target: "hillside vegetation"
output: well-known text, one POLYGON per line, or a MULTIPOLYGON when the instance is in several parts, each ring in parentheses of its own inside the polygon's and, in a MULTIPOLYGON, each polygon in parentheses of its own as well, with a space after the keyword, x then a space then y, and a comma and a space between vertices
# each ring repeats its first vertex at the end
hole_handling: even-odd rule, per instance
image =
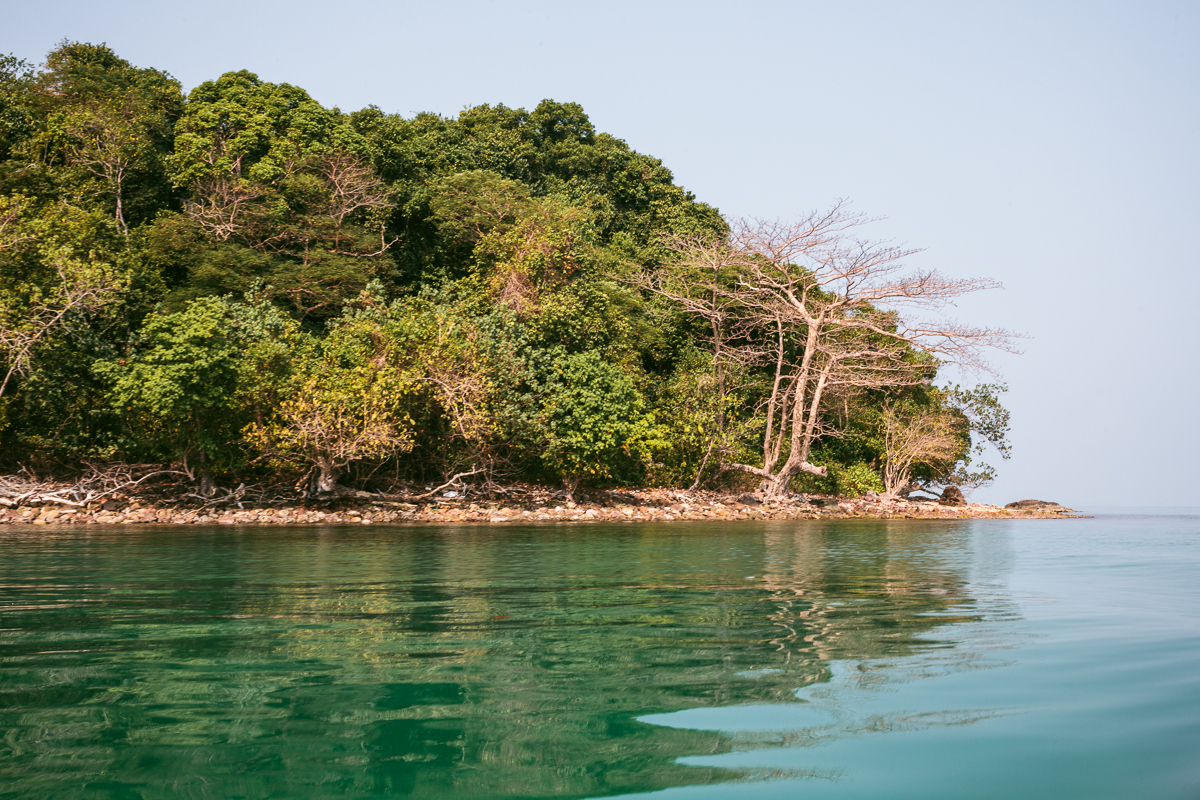
POLYGON ((794 491, 904 493, 918 486, 979 485, 993 473, 977 459, 989 442, 1007 457, 1007 417, 992 383, 970 389, 937 385, 938 368, 949 361, 982 367, 981 348, 1010 346, 1011 334, 931 319, 924 313, 990 282, 953 279, 907 266, 915 253, 864 238, 868 220, 842 204, 784 223, 728 219, 679 186, 664 163, 595 128, 579 104, 544 101, 531 111, 486 104, 449 117, 324 108, 295 85, 266 83, 247 71, 228 73, 186 92, 166 71, 133 66, 106 47, 64 41, 36 68, 10 57, 0 60, 0 471, 58 474, 100 464, 171 463, 207 497, 220 485, 285 474, 312 495, 349 487, 384 489, 410 481, 526 481, 566 487, 632 485, 757 488, 770 497, 794 491))

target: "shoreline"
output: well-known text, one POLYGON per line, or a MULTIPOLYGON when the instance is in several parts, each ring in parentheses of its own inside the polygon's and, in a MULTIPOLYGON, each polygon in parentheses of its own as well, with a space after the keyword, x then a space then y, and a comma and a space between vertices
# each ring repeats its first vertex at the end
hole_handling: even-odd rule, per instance
POLYGON ((358 496, 323 502, 298 502, 255 508, 177 508, 133 499, 120 505, 110 502, 101 507, 65 508, 61 505, 0 508, 0 525, 357 525, 555 523, 858 519, 1022 519, 1081 518, 1070 513, 1042 510, 1011 509, 985 504, 941 505, 936 501, 881 501, 877 499, 817 497, 763 503, 746 495, 737 496, 654 489, 603 493, 605 497, 577 503, 560 500, 551 492, 529 492, 525 498, 501 499, 440 498, 418 502, 382 497, 358 496))

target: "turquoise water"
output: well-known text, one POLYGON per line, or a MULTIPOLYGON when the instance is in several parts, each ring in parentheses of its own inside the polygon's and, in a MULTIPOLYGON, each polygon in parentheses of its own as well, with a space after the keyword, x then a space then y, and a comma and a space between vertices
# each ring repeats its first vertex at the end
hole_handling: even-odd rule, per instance
POLYGON ((1200 516, 1170 516, 1105 516, 1090 520, 830 522, 517 527, 0 529, 0 798, 591 797, 656 793, 655 797, 1200 798, 1200 516))

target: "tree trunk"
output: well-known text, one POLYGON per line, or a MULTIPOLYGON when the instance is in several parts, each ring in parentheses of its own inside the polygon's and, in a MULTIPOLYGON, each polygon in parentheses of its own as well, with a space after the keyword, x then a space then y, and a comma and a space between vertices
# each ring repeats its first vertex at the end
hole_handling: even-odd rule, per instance
POLYGON ((199 480, 200 478, 199 493, 204 498, 211 498, 215 492, 216 488, 211 472, 205 465, 200 468, 199 480))
POLYGON ((790 484, 792 479, 801 473, 805 473, 820 477, 827 477, 828 472, 826 467, 815 465, 807 461, 801 461, 796 465, 791 464, 789 458, 789 462, 778 474, 771 476, 766 475, 760 490, 767 499, 781 499, 786 497, 789 493, 790 484))
POLYGON ((317 469, 313 481, 312 494, 316 495, 333 493, 336 489, 339 471, 330 458, 319 457, 315 460, 317 469))
POLYGON ((199 471, 199 494, 203 497, 207 498, 212 497, 216 490, 216 487, 210 470, 207 465, 207 460, 206 455, 203 449, 199 449, 198 453, 200 462, 199 471))

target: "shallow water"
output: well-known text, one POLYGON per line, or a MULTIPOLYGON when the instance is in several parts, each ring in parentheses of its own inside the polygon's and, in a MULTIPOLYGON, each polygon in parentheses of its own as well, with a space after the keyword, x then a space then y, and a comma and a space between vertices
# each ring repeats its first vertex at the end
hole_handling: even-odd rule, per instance
POLYGON ((426 528, 74 528, 0 531, 0 798, 592 797, 660 791, 662 797, 967 797, 1194 798, 1200 795, 1200 517, 1182 514, 1067 520, 905 521, 426 528))

